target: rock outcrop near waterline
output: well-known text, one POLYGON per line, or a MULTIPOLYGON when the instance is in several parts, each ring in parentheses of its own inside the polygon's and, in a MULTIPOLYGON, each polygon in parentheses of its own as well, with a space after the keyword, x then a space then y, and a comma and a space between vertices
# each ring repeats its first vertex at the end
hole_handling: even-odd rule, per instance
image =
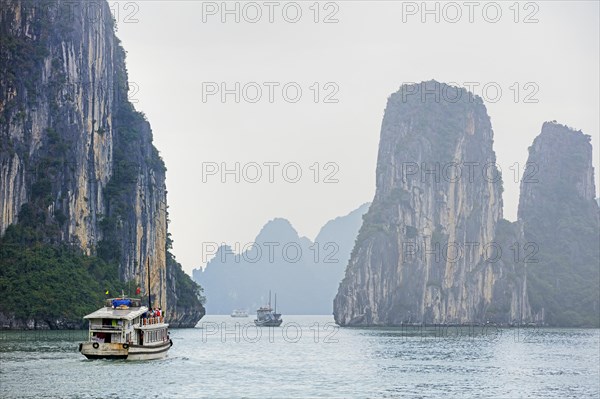
POLYGON ((334 301, 334 317, 339 325, 396 325, 406 323, 520 323, 529 321, 531 316, 526 291, 525 265, 508 255, 510 245, 523 243, 521 228, 502 219, 502 182, 500 173, 496 168, 491 124, 482 100, 466 90, 432 81, 403 86, 389 98, 382 123, 376 177, 377 184, 375 197, 363 223, 345 275, 334 301))

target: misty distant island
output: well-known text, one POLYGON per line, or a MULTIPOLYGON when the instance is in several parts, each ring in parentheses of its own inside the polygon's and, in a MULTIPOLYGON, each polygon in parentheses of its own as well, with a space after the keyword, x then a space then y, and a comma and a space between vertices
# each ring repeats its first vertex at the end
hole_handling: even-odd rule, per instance
POLYGON ((229 314, 235 309, 245 309, 252 313, 259 307, 267 303, 270 290, 278 293, 278 310, 290 314, 333 314, 333 300, 343 275, 362 222, 362 217, 367 211, 370 204, 366 203, 348 214, 329 221, 323 226, 313 241, 305 237, 300 237, 289 221, 281 218, 274 219, 265 224, 252 243, 239 243, 237 250, 228 245, 219 247, 217 252, 204 269, 193 269, 193 279, 203 287, 207 299, 206 306, 209 314, 229 314), (243 246, 249 247, 246 251, 239 253, 243 246))

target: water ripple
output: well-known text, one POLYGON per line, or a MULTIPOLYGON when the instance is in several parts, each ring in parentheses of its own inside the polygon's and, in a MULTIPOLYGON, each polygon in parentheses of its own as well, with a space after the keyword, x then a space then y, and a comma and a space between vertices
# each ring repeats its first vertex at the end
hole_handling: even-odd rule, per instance
POLYGON ((236 336, 235 327, 230 318, 212 316, 205 320, 220 325, 226 322, 227 330, 222 334, 206 328, 172 330, 174 345, 167 359, 147 362, 109 361, 88 361, 77 352, 77 345, 84 333, 5 333, 0 335, 0 397, 5 398, 241 398, 274 397, 278 398, 339 397, 479 398, 483 397, 506 398, 534 397, 538 398, 596 398, 600 396, 600 338, 599 330, 544 329, 531 331, 504 330, 492 336, 460 334, 440 334, 440 330, 409 331, 390 328, 333 330, 334 341, 324 340, 332 330, 323 328, 332 318, 321 316, 287 316, 286 321, 300 325, 301 338, 296 341, 282 334, 283 329, 263 330, 261 339, 254 343, 245 336, 236 336))

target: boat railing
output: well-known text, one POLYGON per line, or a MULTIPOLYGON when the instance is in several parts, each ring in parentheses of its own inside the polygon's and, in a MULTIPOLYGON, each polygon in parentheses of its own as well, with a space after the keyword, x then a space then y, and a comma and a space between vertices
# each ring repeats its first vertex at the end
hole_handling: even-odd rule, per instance
POLYGON ((164 322, 164 317, 160 316, 155 316, 157 317, 153 317, 143 318, 142 321, 142 325, 148 325, 159 324, 164 322))
POLYGON ((114 331, 123 329, 122 328, 122 326, 116 325, 118 326, 109 325, 95 324, 91 324, 90 327, 91 330, 109 330, 114 331))

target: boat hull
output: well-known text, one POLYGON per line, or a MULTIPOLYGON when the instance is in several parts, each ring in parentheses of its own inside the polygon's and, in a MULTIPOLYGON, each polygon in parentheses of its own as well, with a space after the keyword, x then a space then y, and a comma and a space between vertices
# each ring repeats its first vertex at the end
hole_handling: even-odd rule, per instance
POLYGON ((80 352, 89 359, 126 359, 128 355, 128 348, 124 347, 122 343, 108 343, 87 342, 80 344, 79 349, 80 352))
POLYGON ((132 345, 129 350, 129 355, 126 360, 146 360, 161 359, 166 357, 169 349, 173 344, 171 339, 163 344, 154 346, 142 346, 132 345))
POLYGON ((277 327, 281 325, 283 321, 282 319, 277 320, 261 321, 255 319, 254 322, 256 326, 263 327, 261 326, 268 327, 277 327))
POLYGON ((97 343, 87 342, 80 344, 79 349, 82 354, 89 359, 115 359, 138 360, 145 360, 160 359, 166 357, 168 351, 172 345, 172 339, 158 345, 150 345, 146 346, 136 345, 132 345, 117 343, 97 343))

